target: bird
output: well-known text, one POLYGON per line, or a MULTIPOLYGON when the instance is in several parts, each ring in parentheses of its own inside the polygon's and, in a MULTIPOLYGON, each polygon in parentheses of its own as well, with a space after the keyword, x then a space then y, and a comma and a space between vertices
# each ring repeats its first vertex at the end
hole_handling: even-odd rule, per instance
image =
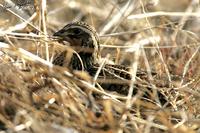
MULTIPOLYGON (((67 67, 73 70, 85 71, 86 72, 92 77, 94 77, 97 73, 101 64, 98 62, 100 58, 100 46, 99 37, 95 29, 91 26, 84 22, 80 21, 75 21, 77 22, 72 22, 68 24, 58 31, 53 34, 53 36, 58 38, 59 42, 65 41, 69 42, 70 46, 74 47, 76 53, 73 53, 73 54, 70 61, 69 60, 68 66, 65 66, 65 60, 67 51, 64 51, 56 55, 53 61, 53 64, 65 67, 67 67)), ((131 79, 131 73, 129 72, 130 68, 126 66, 122 65, 109 64, 105 64, 101 69, 98 75, 98 79, 101 79, 100 82, 101 87, 106 90, 110 92, 115 92, 121 95, 127 95, 129 91, 129 84, 128 84, 131 79)), ((144 91, 144 98, 149 98, 152 92, 153 91, 151 86, 147 80, 148 80, 147 72, 143 71, 138 71, 136 75, 139 83, 135 84, 134 83, 133 95, 135 95, 140 91, 144 91)), ((161 93, 158 90, 158 96, 161 103, 166 103, 166 96, 161 93)), ((157 73, 152 72, 153 77, 157 73)))

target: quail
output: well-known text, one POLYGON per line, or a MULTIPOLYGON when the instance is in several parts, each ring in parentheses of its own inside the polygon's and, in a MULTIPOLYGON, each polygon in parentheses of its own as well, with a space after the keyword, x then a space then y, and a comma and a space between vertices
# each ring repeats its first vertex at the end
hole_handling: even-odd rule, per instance
MULTIPOLYGON (((70 46, 75 47, 76 52, 77 50, 78 55, 74 53, 72 56, 68 66, 64 65, 66 55, 66 51, 64 51, 60 53, 54 58, 53 63, 53 64, 65 67, 69 67, 73 70, 83 70, 87 72, 93 78, 96 74, 100 65, 98 62, 100 55, 100 49, 99 38, 94 28, 87 24, 88 23, 77 21, 79 22, 74 22, 70 23, 65 26, 60 30, 56 32, 53 36, 59 38, 59 41, 66 41, 70 43, 70 46)), ((122 95, 126 95, 128 94, 129 86, 130 85, 125 82, 131 80, 131 75, 129 72, 129 68, 122 65, 116 65, 106 64, 101 70, 98 76, 98 79, 102 79, 100 83, 101 87, 104 89, 108 91, 116 92, 122 95)), ((133 94, 134 95, 140 91, 146 91, 144 92, 143 92, 145 98, 149 98, 150 94, 151 92, 152 94, 152 88, 148 83, 147 81, 145 85, 141 84, 144 83, 142 80, 147 80, 147 73, 143 71, 138 71, 136 75, 140 80, 140 82, 135 84, 133 94)), ((167 101, 166 100, 165 96, 158 91, 158 96, 161 103, 165 103, 167 101)), ((152 73, 152 75, 156 75, 156 73, 152 73)))

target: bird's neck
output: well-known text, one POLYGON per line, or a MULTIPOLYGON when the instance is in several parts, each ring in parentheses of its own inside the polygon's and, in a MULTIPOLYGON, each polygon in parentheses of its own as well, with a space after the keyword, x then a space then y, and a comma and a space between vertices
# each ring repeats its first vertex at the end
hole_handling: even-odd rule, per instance
POLYGON ((81 42, 82 43, 81 45, 83 49, 82 51, 77 50, 78 52, 78 54, 74 53, 72 57, 71 62, 70 64, 73 70, 81 70, 88 71, 88 72, 93 68, 95 63, 97 62, 99 57, 98 56, 98 48, 94 46, 96 46, 98 42, 94 41, 95 40, 89 37, 85 37, 81 42))
POLYGON ((77 54, 73 54, 70 64, 70 66, 71 66, 73 70, 82 70, 87 71, 93 67, 95 60, 93 54, 91 53, 80 52, 80 54, 79 52, 77 56, 77 54))

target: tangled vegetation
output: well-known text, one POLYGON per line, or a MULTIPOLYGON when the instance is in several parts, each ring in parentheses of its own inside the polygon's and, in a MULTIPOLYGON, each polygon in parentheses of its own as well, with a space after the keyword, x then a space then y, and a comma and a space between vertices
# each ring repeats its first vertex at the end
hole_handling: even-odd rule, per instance
MULTIPOLYGON (((99 132, 120 133, 143 132, 147 133, 156 132, 184 132, 191 133, 200 132, 200 104, 199 75, 200 57, 199 53, 200 29, 200 13, 199 2, 194 0, 183 0, 179 1, 171 0, 100 0, 0 0, 0 130, 3 132, 61 132, 66 133, 99 132), (99 86, 94 85, 97 81, 86 72, 69 70, 70 68, 53 65, 52 61, 55 54, 63 49, 70 50, 71 48, 58 42, 53 39, 52 34, 71 21, 83 21, 93 26, 97 31, 100 38, 101 57, 106 63, 119 64, 131 68, 132 79, 130 83, 130 88, 136 84, 139 84, 138 89, 144 88, 138 83, 146 81, 138 81, 135 72, 141 70, 147 71, 148 85, 153 86, 156 90, 165 94, 168 104, 161 104, 159 102, 147 102, 147 100, 141 100, 141 94, 123 96, 114 92, 110 92, 106 91, 99 86), (152 75, 152 72, 156 72, 156 76, 152 75)), ((154 97, 148 101, 156 101, 158 100, 154 97)))

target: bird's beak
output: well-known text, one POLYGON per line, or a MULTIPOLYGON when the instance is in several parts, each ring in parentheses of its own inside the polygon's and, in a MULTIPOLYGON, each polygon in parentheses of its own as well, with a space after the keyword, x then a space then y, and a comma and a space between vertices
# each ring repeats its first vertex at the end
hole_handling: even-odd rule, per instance
POLYGON ((57 38, 60 43, 62 42, 64 45, 69 45, 72 40, 68 37, 69 33, 68 33, 61 29, 61 30, 58 31, 53 34, 54 37, 56 37, 56 40, 57 38))
MULTIPOLYGON (((53 34, 53 36, 62 37, 64 37, 64 33, 66 33, 62 30, 61 30, 57 31, 57 32, 53 34)), ((66 35, 65 34, 65 36, 66 36, 66 35)))
POLYGON ((69 33, 68 33, 61 29, 62 30, 60 30, 53 34, 53 36, 57 38, 57 39, 62 41, 66 41, 70 42, 70 38, 68 37, 69 33))

